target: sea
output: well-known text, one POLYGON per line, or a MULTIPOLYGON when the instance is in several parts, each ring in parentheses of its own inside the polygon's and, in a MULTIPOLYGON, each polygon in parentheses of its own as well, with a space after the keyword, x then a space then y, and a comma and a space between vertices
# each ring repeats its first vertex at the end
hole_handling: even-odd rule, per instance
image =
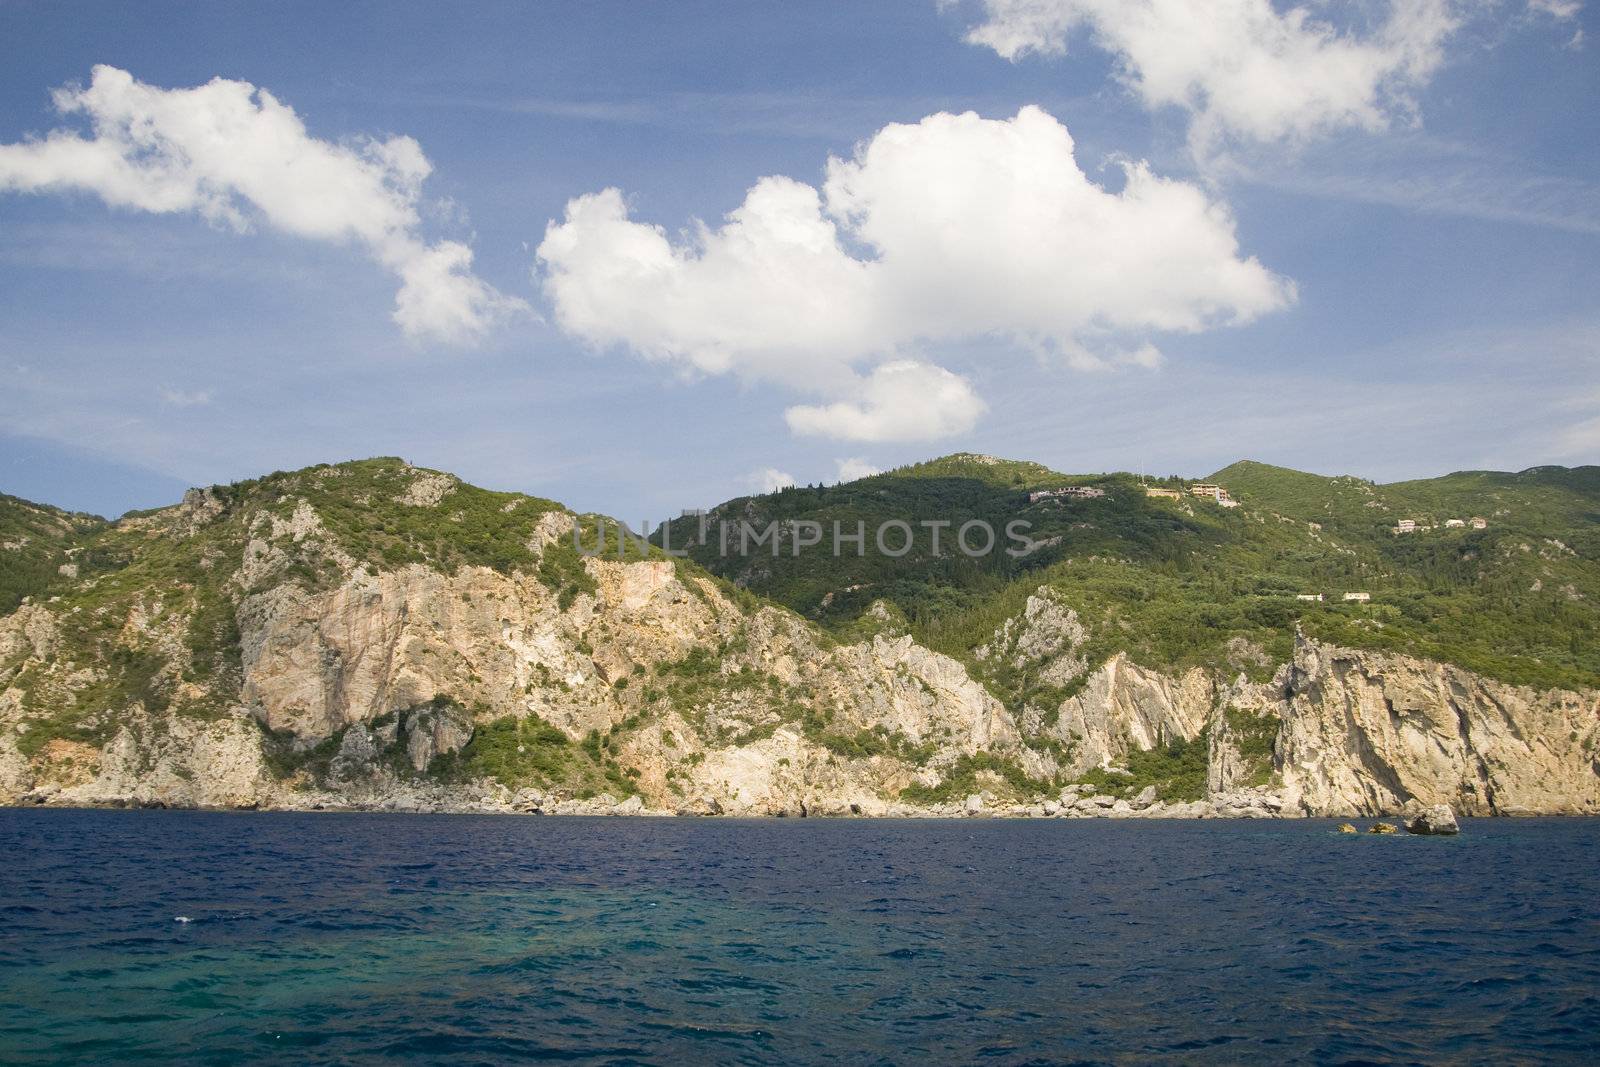
POLYGON ((354 1063, 1143 1064, 1600 1063, 1600 819, 1464 820, 1458 838, 1337 834, 1333 821, 760 820, 0 809, 0 1063, 354 1063))

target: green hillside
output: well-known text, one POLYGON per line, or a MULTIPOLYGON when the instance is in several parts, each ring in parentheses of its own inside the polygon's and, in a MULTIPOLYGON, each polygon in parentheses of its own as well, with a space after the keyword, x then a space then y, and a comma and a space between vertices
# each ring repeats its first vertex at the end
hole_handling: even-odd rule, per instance
MULTIPOLYGON (((1088 633, 1079 654, 1092 664, 1121 651, 1151 667, 1205 666, 1265 679, 1291 656, 1296 630, 1345 645, 1395 650, 1452 662, 1494 677, 1539 686, 1600 687, 1600 472, 1593 468, 1464 473, 1386 486, 1241 462, 1212 477, 1241 503, 1233 509, 1187 493, 1175 499, 1149 496, 1151 487, 1187 490, 1177 479, 1147 483, 1128 473, 1068 476, 1035 465, 960 454, 832 487, 801 487, 730 501, 701 518, 683 518, 655 536, 699 565, 747 593, 787 605, 841 637, 902 631, 963 661, 1008 705, 1051 706, 1051 693, 1024 667, 978 653, 1042 586, 1077 613, 1088 633), (957 548, 958 531, 973 519, 987 523, 999 536, 994 550, 973 559, 957 548), (904 555, 884 555, 872 544, 877 527, 895 519, 912 527, 889 536, 897 553, 904 531, 913 534, 904 555), (744 522, 758 533, 779 522, 781 537, 737 551, 744 522), (832 554, 834 523, 848 536, 864 527, 867 544, 832 554), (1091 492, 1030 500, 1030 492, 1066 488, 1091 492), (1025 542, 1005 537, 1012 523, 1026 523, 1025 542), (1392 532, 1403 517, 1423 527, 1410 534, 1392 532), (822 543, 794 549, 809 528, 822 543), (725 521, 732 532, 727 555, 718 542, 725 521), (1370 593, 1370 602, 1344 602, 1344 592, 1370 593), (1446 522, 1483 517, 1483 530, 1446 522)), ((568 601, 593 584, 576 549, 564 538, 536 552, 541 520, 561 507, 549 500, 481 489, 389 458, 293 471, 191 493, 181 505, 111 522, 0 497, 0 608, 11 610, 25 597, 50 598, 52 612, 78 621, 63 630, 62 661, 87 665, 97 678, 89 687, 42 664, 15 677, 29 707, 50 718, 28 740, 63 737, 103 743, 113 722, 98 711, 137 700, 150 709, 204 718, 220 714, 237 693, 241 670, 237 610, 245 595, 283 583, 323 589, 359 563, 376 572, 419 562, 449 573, 468 564, 530 575, 568 601), (184 649, 180 672, 162 667, 163 643, 184 649), (125 630, 131 618, 143 619, 137 641, 125 630)), ((586 545, 599 518, 583 516, 586 545)))
POLYGON ((41 593, 62 580, 61 567, 66 566, 70 571, 73 561, 68 555, 77 537, 102 525, 104 521, 98 517, 74 513, 0 494, 0 615, 14 610, 24 597, 41 593))
MULTIPOLYGON (((1546 686, 1600 685, 1600 468, 1538 468, 1518 474, 1471 472, 1384 486, 1356 477, 1325 477, 1252 462, 1239 462, 1211 476, 1242 505, 1230 509, 1204 498, 1157 499, 1131 474, 1063 476, 1036 464, 959 454, 838 486, 800 487, 728 502, 706 516, 671 523, 668 540, 709 570, 845 633, 900 623, 928 644, 970 663, 1008 700, 1026 697, 1027 682, 977 662, 976 651, 1041 585, 1053 588, 1090 627, 1090 659, 1123 650, 1150 666, 1209 666, 1265 676, 1290 656, 1295 630, 1348 645, 1395 650, 1448 661, 1509 681, 1546 686), (999 550, 976 560, 950 549, 951 531, 980 518, 1001 532, 1013 520, 1026 520, 1038 549, 1018 558, 999 550), (904 520, 917 530, 911 552, 891 559, 873 549, 833 556, 831 530, 873 529, 890 518, 904 520), (740 549, 741 522, 759 531, 768 522, 786 523, 776 556, 769 542, 740 549), (1030 489, 1093 486, 1101 498, 1029 500, 1030 489), (807 523, 821 524, 822 543, 795 551, 795 531, 807 523), (948 522, 936 556, 927 521, 948 522), (1402 518, 1424 527, 1412 533, 1393 532, 1402 518), (1370 602, 1345 602, 1344 593, 1369 593, 1370 602), (725 522, 732 531, 726 552, 719 538, 725 522), (893 610, 868 612, 880 600, 893 610)), ((1182 487, 1171 479, 1148 486, 1182 487)))

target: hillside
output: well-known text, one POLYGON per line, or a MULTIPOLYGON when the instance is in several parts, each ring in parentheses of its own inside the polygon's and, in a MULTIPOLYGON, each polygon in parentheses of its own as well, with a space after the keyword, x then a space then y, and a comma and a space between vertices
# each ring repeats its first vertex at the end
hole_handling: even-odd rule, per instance
POLYGON ((0 494, 0 615, 14 610, 25 596, 41 593, 70 574, 75 567, 68 550, 75 550, 79 536, 104 524, 98 517, 74 513, 0 494))
MULTIPOLYGON (((781 535, 747 556, 723 556, 713 535, 683 558, 629 538, 618 556, 614 524, 537 497, 488 491, 393 458, 327 465, 188 492, 181 504, 108 522, 6 499, 11 606, 0 613, 0 802, 539 811, 641 810, 757 814, 948 814, 992 806, 1011 813, 1175 815, 1380 812, 1440 800, 1472 812, 1600 809, 1600 699, 1596 695, 1594 481, 1589 470, 1465 476, 1383 487, 1241 463, 1216 475, 1240 505, 1124 474, 1067 476, 1036 465, 960 454, 835 487, 794 488, 726 503, 703 521, 781 522, 781 535), (793 551, 806 523, 876 524, 905 520, 913 542, 903 555, 793 551), (949 540, 970 520, 1029 524, 1025 552, 951 553, 949 540), (1489 516, 1484 530, 1432 522, 1452 509, 1489 516), (613 531, 605 558, 583 555, 605 526, 613 531), (1402 512, 1437 528, 1392 533, 1402 512), (1359 588, 1373 599, 1345 604, 1339 593, 1359 588)), ((700 534, 693 517, 655 535, 675 550, 700 534)))
MULTIPOLYGON (((708 569, 845 634, 891 609, 919 639, 981 670, 975 655, 996 628, 1042 586, 1055 591, 1089 625, 1091 659, 1126 651, 1155 666, 1241 668, 1264 677, 1289 660, 1296 631, 1356 647, 1398 651, 1459 664, 1507 682, 1591 687, 1600 683, 1600 487, 1597 468, 1543 468, 1517 475, 1471 473, 1383 487, 1352 477, 1327 478, 1244 461, 1212 475, 1242 506, 1227 509, 1203 498, 1152 499, 1146 488, 1182 486, 1176 479, 1144 483, 1131 475, 1067 476, 1030 464, 959 455, 833 487, 798 488, 732 501, 711 511, 709 524, 819 521, 826 530, 902 517, 919 530, 914 550, 902 558, 833 556, 828 541, 794 555, 792 540, 775 557, 765 545, 746 554, 694 542, 700 520, 678 520, 668 537, 708 569), (949 520, 952 529, 975 517, 998 527, 1023 519, 1042 548, 1020 559, 999 552, 976 561, 947 549, 934 559, 926 521, 949 520), (1074 485, 1100 488, 1103 497, 1029 502, 1028 489, 1074 485), (1437 528, 1398 536, 1393 530, 1402 517, 1437 528), (1484 529, 1445 527, 1455 517, 1487 519, 1484 529), (1371 594, 1369 602, 1345 603, 1350 592, 1371 594)), ((1017 681, 995 677, 999 692, 1020 700, 1017 681)))

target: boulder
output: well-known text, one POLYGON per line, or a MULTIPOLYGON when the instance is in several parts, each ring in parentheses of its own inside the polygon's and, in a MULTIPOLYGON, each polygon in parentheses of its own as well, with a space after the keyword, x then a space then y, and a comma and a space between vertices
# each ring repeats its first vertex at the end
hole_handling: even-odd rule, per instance
POLYGON ((1349 823, 1342 823, 1336 828, 1336 832, 1343 834, 1354 834, 1358 832, 1356 827, 1349 823))
POLYGON ((640 813, 643 809, 644 805, 641 797, 637 795, 632 795, 617 805, 612 809, 613 813, 619 815, 632 815, 640 813))
POLYGON ((1148 785, 1135 796, 1132 801, 1133 806, 1139 808, 1145 808, 1155 803, 1158 797, 1158 788, 1154 785, 1148 785))
POLYGON ((964 808, 965 813, 969 815, 974 815, 982 811, 984 804, 984 798, 979 794, 972 794, 967 797, 965 801, 964 808))
POLYGON ((1042 814, 1047 817, 1052 817, 1057 815, 1061 811, 1061 806, 1056 800, 1045 800, 1042 806, 1042 814))
POLYGON ((1420 835, 1453 835, 1459 833, 1459 826, 1449 805, 1439 804, 1428 808, 1408 822, 1407 827, 1408 833, 1420 835))
POLYGON ((1396 827, 1392 824, 1380 822, 1369 828, 1368 833, 1373 834, 1392 834, 1396 833, 1396 827))

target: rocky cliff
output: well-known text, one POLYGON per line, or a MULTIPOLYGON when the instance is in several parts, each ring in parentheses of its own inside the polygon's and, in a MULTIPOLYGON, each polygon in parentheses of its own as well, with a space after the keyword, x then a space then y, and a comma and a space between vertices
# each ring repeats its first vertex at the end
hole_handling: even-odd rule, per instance
POLYGON ((1468 814, 1600 812, 1600 694, 1509 686, 1449 665, 1298 639, 1291 661, 1266 680, 1208 669, 1157 671, 1120 654, 1089 663, 1087 628, 1059 596, 1043 588, 966 664, 917 644, 883 613, 883 625, 847 640, 644 546, 621 559, 581 558, 570 541, 583 519, 551 503, 473 489, 445 476, 392 462, 358 469, 317 468, 236 492, 195 492, 178 508, 121 521, 74 558, 83 564, 50 596, 34 596, 0 621, 0 803, 718 814, 1363 815, 1445 802, 1468 814), (996 663, 1046 680, 1013 708, 996 699, 983 677, 996 663))

